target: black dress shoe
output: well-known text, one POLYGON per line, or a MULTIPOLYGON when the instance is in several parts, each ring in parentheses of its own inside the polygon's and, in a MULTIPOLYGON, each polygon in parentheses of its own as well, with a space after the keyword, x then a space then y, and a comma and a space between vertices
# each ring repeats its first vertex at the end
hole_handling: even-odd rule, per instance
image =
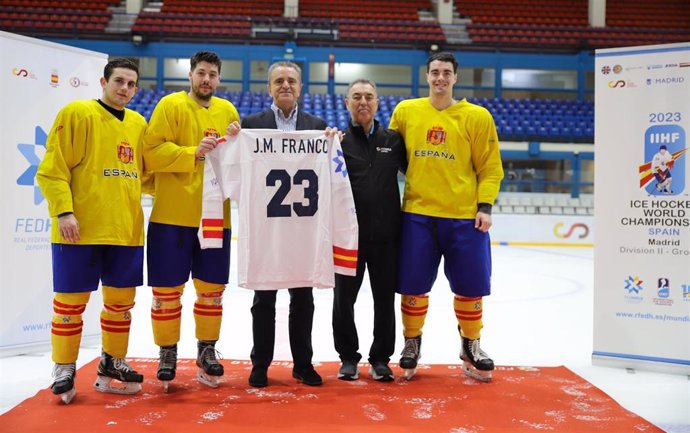
POLYGON ((266 387, 268 384, 267 373, 267 369, 260 367, 254 366, 250 374, 249 379, 249 385, 253 387, 259 387, 257 388, 266 387))
POLYGON ((305 368, 293 368, 292 374, 293 378, 297 379, 306 385, 313 386, 318 386, 322 385, 323 381, 320 375, 316 372, 312 365, 305 368))

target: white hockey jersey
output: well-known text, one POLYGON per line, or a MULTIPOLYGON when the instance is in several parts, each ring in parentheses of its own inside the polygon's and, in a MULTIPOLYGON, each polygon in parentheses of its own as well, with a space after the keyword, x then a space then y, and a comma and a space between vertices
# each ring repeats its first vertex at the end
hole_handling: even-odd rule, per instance
POLYGON ((229 197, 236 201, 239 209, 238 258, 238 284, 242 287, 258 290, 271 290, 306 286, 321 288, 334 287, 335 273, 352 276, 356 274, 358 239, 358 228, 353 197, 339 138, 327 139, 322 131, 302 131, 286 132, 270 129, 243 129, 236 137, 224 137, 227 141, 206 155, 202 212, 199 237, 202 248, 222 246, 222 201, 229 197))

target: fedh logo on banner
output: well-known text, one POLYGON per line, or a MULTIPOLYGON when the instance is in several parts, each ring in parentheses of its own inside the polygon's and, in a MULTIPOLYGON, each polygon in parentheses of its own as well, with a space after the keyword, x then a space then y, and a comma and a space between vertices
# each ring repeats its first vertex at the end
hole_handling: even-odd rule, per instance
POLYGON ((668 195, 677 195, 683 193, 685 186, 685 155, 688 149, 686 145, 686 135, 684 129, 677 125, 655 125, 648 128, 645 133, 644 163, 639 166, 640 183, 639 187, 646 190, 649 195, 659 196, 668 195))
POLYGON ((17 184, 23 186, 32 186, 34 194, 34 205, 40 205, 44 199, 39 187, 36 183, 36 175, 39 164, 45 154, 47 135, 40 126, 36 126, 34 143, 29 144, 23 143, 19 143, 17 147, 19 151, 24 157, 30 166, 17 178, 17 184))

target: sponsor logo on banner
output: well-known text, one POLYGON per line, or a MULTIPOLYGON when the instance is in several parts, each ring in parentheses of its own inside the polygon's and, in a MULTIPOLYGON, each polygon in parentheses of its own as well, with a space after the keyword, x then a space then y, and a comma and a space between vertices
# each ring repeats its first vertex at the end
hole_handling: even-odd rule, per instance
POLYGON ((562 239, 566 239, 576 234, 578 239, 582 239, 586 238, 590 234, 590 230, 587 224, 583 223, 576 223, 572 224, 564 231, 565 224, 561 222, 558 223, 553 226, 553 232, 556 237, 562 239))
POLYGON ((668 63, 670 64, 665 64, 664 68, 675 68, 679 66, 677 63, 668 63))
POLYGON ((645 289, 642 285, 643 281, 639 279, 639 277, 628 276, 624 281, 625 285, 624 287, 626 294, 624 297, 627 302, 634 303, 640 303, 643 299, 640 292, 645 289))
POLYGON ((645 190, 647 194, 655 196, 678 195, 684 191, 686 182, 685 161, 687 151, 686 136, 684 129, 678 125, 654 125, 646 129, 644 140, 645 144, 643 164, 638 166, 639 178, 639 187, 645 190))
POLYGON ((32 72, 25 68, 21 67, 16 67, 12 69, 12 74, 17 77, 22 78, 37 79, 37 77, 32 72))
POLYGON ((663 69, 664 65, 660 64, 648 64, 647 66, 647 70, 662 69, 663 69))
POLYGON ((17 179, 17 184, 21 186, 31 187, 33 191, 33 201, 35 205, 41 204, 44 199, 39 187, 36 183, 36 175, 39 164, 45 153, 47 135, 40 126, 35 126, 35 134, 34 143, 29 144, 21 143, 17 145, 19 151, 29 164, 29 166, 17 179))
POLYGON ((616 65, 613 67, 613 71, 615 74, 619 74, 621 73, 623 68, 622 67, 621 65, 616 65))
POLYGON ((690 67, 690 62, 681 62, 680 64, 679 62, 679 67, 690 67))
POLYGON ((611 72, 611 70, 610 66, 606 65, 602 67, 601 72, 602 74, 607 75, 611 72))
POLYGON ((59 77, 58 70, 52 70, 51 72, 50 81, 50 85, 55 88, 57 88, 59 85, 59 77))
POLYGON ((682 287, 682 291, 683 301, 688 302, 690 302, 690 284, 684 284, 680 287, 682 287))
MULTIPOLYGON (((44 252, 50 249, 50 241, 51 221, 50 217, 37 217, 31 212, 15 217, 12 242, 17 246, 27 251, 38 252, 44 252)), ((34 143, 18 143, 17 148, 27 162, 29 166, 16 180, 17 185, 24 187, 30 187, 34 205, 38 206, 45 200, 36 181, 36 175, 39 164, 45 153, 47 135, 40 126, 36 125, 34 143)))
POLYGON ((660 277, 662 278, 658 278, 658 282, 657 297, 653 298, 653 302, 657 305, 669 306, 673 305, 673 301, 670 297, 670 283, 669 279, 665 277, 660 277))
POLYGON ((685 83, 685 78, 681 76, 678 77, 669 77, 651 78, 647 78, 646 81, 647 85, 649 86, 656 85, 654 86, 672 85, 676 85, 685 83))
POLYGON ((77 88, 81 86, 85 87, 89 87, 89 83, 84 81, 78 77, 74 76, 76 77, 71 77, 69 80, 70 85, 75 88, 77 88))
POLYGON ((608 82, 608 87, 613 89, 618 88, 633 88, 638 86, 632 81, 628 80, 624 80, 620 79, 622 80, 613 80, 608 82))

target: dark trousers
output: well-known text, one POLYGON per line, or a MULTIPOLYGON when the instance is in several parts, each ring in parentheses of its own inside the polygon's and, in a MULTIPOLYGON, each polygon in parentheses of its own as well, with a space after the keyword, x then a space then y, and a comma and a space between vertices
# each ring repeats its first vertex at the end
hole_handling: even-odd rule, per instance
MULTIPOLYGON (((312 287, 299 288, 289 289, 290 298, 289 311, 289 337, 294 366, 298 369, 311 366, 313 353, 311 337, 314 309, 312 287)), ((276 290, 261 291, 256 290, 251 311, 252 315, 253 345, 251 356, 252 364, 259 367, 268 368, 273 359, 275 340, 276 290)))
POLYGON ((350 360, 358 362, 362 357, 358 352, 359 346, 357 330, 355 324, 354 307, 362 282, 365 270, 365 264, 368 269, 374 304, 374 315, 373 340, 369 354, 369 362, 379 361, 388 362, 394 351, 395 341, 395 308, 394 304, 397 278, 398 241, 380 242, 364 242, 360 240, 358 251, 358 261, 356 277, 343 276, 336 273, 335 280, 333 311, 333 331, 335 348, 339 355, 341 360, 350 360))

